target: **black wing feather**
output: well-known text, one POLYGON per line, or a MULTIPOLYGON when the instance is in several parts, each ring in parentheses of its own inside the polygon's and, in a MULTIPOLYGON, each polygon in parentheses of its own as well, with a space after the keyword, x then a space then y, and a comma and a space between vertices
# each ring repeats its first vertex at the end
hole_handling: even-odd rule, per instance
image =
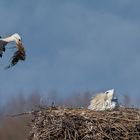
POLYGON ((21 48, 17 50, 14 54, 11 59, 10 65, 9 65, 6 67, 4 68, 7 69, 17 64, 19 60, 20 60, 24 61, 26 56, 24 48, 21 48))

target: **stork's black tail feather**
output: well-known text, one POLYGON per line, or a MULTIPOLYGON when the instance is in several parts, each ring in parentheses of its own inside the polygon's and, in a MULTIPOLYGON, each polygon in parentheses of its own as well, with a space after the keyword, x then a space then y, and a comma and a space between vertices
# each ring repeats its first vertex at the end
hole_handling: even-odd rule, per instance
POLYGON ((7 42, 2 40, 0 40, 0 57, 2 57, 3 53, 4 51, 5 53, 5 47, 7 44, 7 42))

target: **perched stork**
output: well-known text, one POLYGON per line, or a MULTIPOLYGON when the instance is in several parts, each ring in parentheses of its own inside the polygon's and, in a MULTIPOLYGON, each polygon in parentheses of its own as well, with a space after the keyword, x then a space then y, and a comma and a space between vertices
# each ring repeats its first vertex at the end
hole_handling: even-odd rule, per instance
POLYGON ((26 57, 25 50, 23 44, 21 40, 21 38, 18 33, 16 33, 8 37, 4 38, 0 38, 0 57, 2 57, 3 53, 3 51, 4 53, 6 49, 6 45, 11 42, 15 42, 16 46, 14 46, 18 49, 17 50, 13 55, 10 60, 10 64, 6 67, 5 68, 7 69, 15 65, 20 60, 25 60, 25 55, 26 57))
POLYGON ((100 93, 93 97, 91 101, 89 107, 88 105, 88 109, 97 111, 112 110, 119 106, 118 101, 114 94, 114 89, 112 89, 105 92, 101 93, 100 93))

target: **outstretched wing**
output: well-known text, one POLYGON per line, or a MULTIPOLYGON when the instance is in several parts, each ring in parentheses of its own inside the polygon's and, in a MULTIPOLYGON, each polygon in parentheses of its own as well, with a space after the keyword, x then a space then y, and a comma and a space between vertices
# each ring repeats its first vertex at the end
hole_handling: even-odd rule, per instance
POLYGON ((4 51, 5 53, 5 47, 7 44, 7 42, 0 39, 0 56, 1 58, 4 51))
POLYGON ((24 47, 23 47, 21 43, 21 46, 19 46, 19 43, 17 47, 18 49, 11 58, 10 61, 10 65, 9 65, 6 67, 4 68, 7 69, 17 64, 19 60, 20 60, 24 61, 26 57, 26 55, 24 47))

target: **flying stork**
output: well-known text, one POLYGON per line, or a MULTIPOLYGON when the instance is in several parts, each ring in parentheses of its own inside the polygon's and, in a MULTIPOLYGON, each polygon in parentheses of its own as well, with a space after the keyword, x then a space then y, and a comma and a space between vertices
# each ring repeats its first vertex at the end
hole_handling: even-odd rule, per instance
POLYGON ((6 51, 6 45, 11 42, 15 42, 16 46, 14 47, 17 48, 16 52, 14 52, 14 53, 10 60, 10 64, 6 67, 5 68, 7 69, 15 65, 16 65, 19 60, 23 60, 21 61, 25 60, 26 55, 25 52, 25 51, 21 38, 18 33, 16 33, 12 35, 5 38, 0 38, 0 57, 2 57, 4 52, 6 51))

